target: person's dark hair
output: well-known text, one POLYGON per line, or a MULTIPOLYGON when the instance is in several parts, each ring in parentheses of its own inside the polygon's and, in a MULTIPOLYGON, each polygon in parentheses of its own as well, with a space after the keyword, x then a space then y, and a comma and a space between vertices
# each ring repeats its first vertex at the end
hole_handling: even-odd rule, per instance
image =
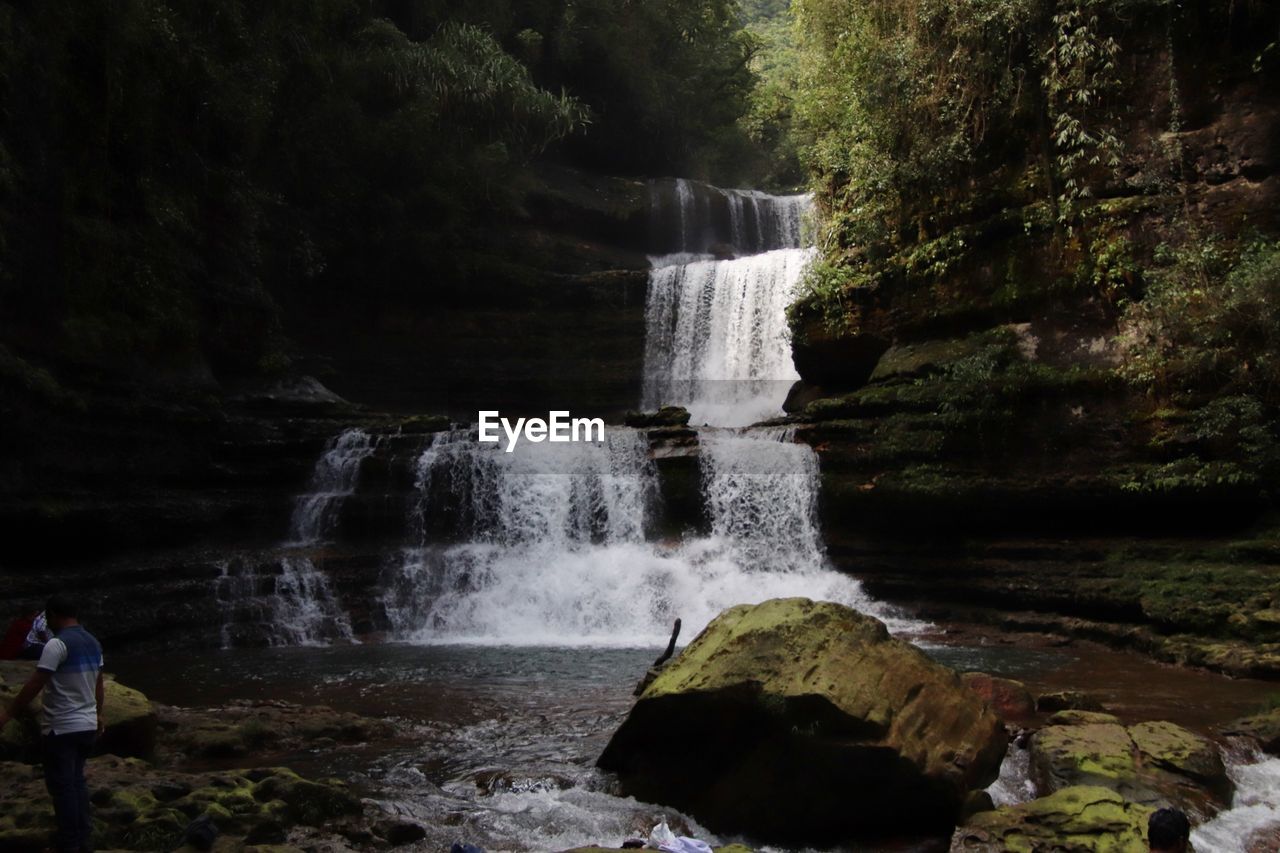
POLYGON ((45 607, 46 615, 49 617, 78 618, 79 612, 75 602, 64 596, 60 595, 56 595, 48 599, 45 607))
POLYGON ((1187 817, 1181 810, 1170 808, 1162 808, 1151 814, 1148 825, 1148 842, 1151 848, 1157 850, 1172 849, 1189 839, 1190 831, 1190 825, 1187 817))

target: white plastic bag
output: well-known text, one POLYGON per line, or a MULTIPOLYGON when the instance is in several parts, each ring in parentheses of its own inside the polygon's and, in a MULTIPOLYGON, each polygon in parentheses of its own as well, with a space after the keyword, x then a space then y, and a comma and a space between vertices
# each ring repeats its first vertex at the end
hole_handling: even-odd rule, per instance
POLYGON ((668 826, 664 816, 650 833, 647 846, 651 849, 660 850, 672 849, 672 846, 678 843, 676 837, 668 826))

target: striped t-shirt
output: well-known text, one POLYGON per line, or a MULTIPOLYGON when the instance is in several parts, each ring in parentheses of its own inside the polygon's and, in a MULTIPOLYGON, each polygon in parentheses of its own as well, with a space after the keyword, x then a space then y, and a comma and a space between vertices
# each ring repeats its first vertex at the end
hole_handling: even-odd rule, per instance
POLYGON ((96 682, 103 663, 101 646, 96 639, 82 627, 75 625, 60 630, 55 637, 46 643, 36 669, 52 673, 44 690, 41 726, 43 734, 63 734, 97 730, 96 682))

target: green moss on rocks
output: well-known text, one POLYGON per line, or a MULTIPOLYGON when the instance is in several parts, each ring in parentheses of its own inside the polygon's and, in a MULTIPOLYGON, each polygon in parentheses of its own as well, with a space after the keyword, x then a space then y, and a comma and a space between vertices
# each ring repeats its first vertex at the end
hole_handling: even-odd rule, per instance
MULTIPOLYGON (((104 712, 106 728, 95 748, 98 753, 109 753, 124 756, 150 757, 155 752, 157 721, 155 710, 145 695, 116 681, 112 676, 106 676, 104 712)), ((39 729, 36 721, 43 704, 38 696, 30 706, 31 716, 9 723, 0 734, 0 759, 35 761, 39 758, 39 729)), ((8 703, 35 672, 34 663, 23 661, 0 661, 0 703, 8 703)))
POLYGON ((908 816, 916 825, 951 826, 969 791, 992 781, 1008 741, 1002 725, 981 699, 963 686, 956 673, 931 661, 915 647, 890 637, 883 623, 841 605, 804 599, 781 599, 724 610, 647 688, 599 761, 601 766, 619 773, 625 790, 639 798, 680 807, 717 832, 746 832, 788 843, 816 843, 891 826, 908 816), (684 779, 668 772, 673 763, 697 763, 708 771, 684 779))
POLYGON ((1095 786, 1072 786, 1027 803, 1004 807, 975 815, 953 835, 951 850, 955 853, 1032 853, 1045 850, 1066 851, 1073 853, 1147 853, 1146 823, 1153 809, 1127 801, 1112 789, 1095 786))
POLYGON ((1204 737, 1168 722, 1148 722, 1126 727, 1113 722, 1078 722, 1068 725, 1050 725, 1035 733, 1030 744, 1033 776, 1041 791, 1051 792, 1078 785, 1102 786, 1115 791, 1130 800, 1155 807, 1173 804, 1203 818, 1229 803, 1232 788, 1216 745, 1204 737))

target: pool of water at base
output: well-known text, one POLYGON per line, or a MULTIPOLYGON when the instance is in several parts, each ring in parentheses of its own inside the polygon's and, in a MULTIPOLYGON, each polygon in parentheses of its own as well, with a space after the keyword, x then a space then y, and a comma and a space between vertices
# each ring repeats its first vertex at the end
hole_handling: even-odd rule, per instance
MULTIPOLYGON (((244 649, 183 654, 180 673, 150 657, 113 656, 107 668, 161 703, 208 708, 239 699, 270 699, 327 705, 340 710, 403 720, 410 736, 376 749, 324 747, 280 758, 303 772, 344 777, 389 810, 422 823, 429 831, 419 850, 447 849, 454 840, 467 840, 490 850, 559 850, 591 843, 616 847, 627 837, 641 837, 664 815, 679 832, 725 842, 677 811, 618 796, 612 778, 594 768, 594 761, 631 706, 633 687, 660 650, 646 649, 365 644, 310 648, 244 649)), ((1164 666, 1140 657, 1097 648, 1042 648, 1005 644, 950 646, 931 641, 924 646, 931 657, 960 670, 976 669, 1025 681, 1036 691, 1075 689, 1094 694, 1126 720, 1168 719, 1201 731, 1259 708, 1275 685, 1164 666)), ((1254 805, 1255 817, 1268 818, 1275 806, 1266 798, 1254 805)), ((1213 846, 1223 853, 1237 848, 1213 846)))

